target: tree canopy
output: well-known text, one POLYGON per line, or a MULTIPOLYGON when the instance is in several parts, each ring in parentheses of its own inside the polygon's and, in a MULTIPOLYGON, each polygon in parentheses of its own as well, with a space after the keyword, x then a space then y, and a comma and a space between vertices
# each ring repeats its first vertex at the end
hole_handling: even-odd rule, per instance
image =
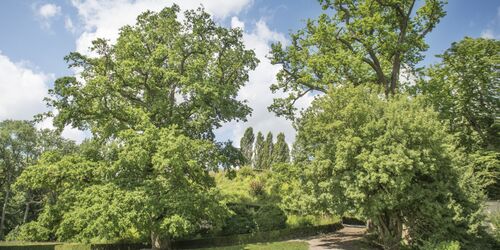
POLYGON ((291 44, 285 47, 280 43, 273 44, 270 58, 272 63, 282 67, 277 76, 277 83, 270 86, 273 92, 280 90, 289 94, 284 98, 275 98, 274 103, 268 108, 277 114, 292 117, 296 108, 294 104, 299 98, 310 93, 326 93, 331 87, 347 85, 376 84, 385 90, 386 95, 395 94, 401 85, 400 81, 402 68, 411 73, 415 65, 423 59, 423 53, 428 47, 424 40, 427 34, 432 31, 439 21, 445 14, 443 7, 446 1, 440 0, 426 0, 421 2, 416 0, 319 0, 320 4, 326 12, 314 20, 308 20, 305 28, 291 34, 291 44))
POLYGON ((302 190, 312 193, 314 209, 341 214, 349 213, 371 219, 375 225, 379 238, 379 243, 386 249, 397 249, 402 240, 403 224, 407 229, 409 234, 407 240, 418 245, 418 241, 433 238, 449 239, 456 238, 463 240, 476 233, 481 222, 481 211, 482 187, 478 185, 463 153, 459 150, 434 111, 425 107, 419 99, 415 100, 403 95, 386 100, 380 98, 377 92, 365 87, 343 87, 331 90, 326 96, 317 99, 303 115, 298 126, 297 144, 301 144, 297 163, 301 169, 302 190))

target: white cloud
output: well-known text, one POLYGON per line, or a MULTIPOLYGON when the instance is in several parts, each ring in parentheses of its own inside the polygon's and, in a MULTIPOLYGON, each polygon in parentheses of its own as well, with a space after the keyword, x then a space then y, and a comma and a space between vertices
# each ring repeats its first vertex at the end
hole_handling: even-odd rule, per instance
MULTIPOLYGON (((270 85, 276 81, 276 74, 280 69, 280 65, 272 65, 269 59, 266 57, 269 53, 271 43, 279 41, 285 44, 287 43, 285 36, 281 33, 271 30, 264 21, 260 20, 255 25, 254 30, 250 33, 245 33, 243 38, 247 49, 254 49, 256 55, 260 61, 259 65, 254 72, 250 72, 248 84, 241 89, 239 93, 238 99, 243 100, 248 100, 249 105, 253 111, 247 122, 231 122, 226 124, 221 128, 216 131, 217 137, 222 140, 231 139, 236 147, 245 130, 249 126, 253 127, 255 132, 260 131, 264 133, 271 132, 276 136, 280 132, 284 132, 288 143, 292 143, 295 138, 295 131, 292 126, 290 121, 280 117, 276 117, 274 113, 268 111, 267 108, 272 102, 273 98, 280 97, 284 97, 283 93, 274 94, 269 90, 270 85)), ((304 108, 308 106, 314 97, 312 96, 305 96, 296 103, 299 108, 304 108)))
POLYGON ((67 30, 72 33, 75 33, 76 30, 72 20, 69 16, 66 16, 64 22, 64 23, 66 30, 67 30))
POLYGON ((233 16, 231 19, 231 28, 241 28, 243 31, 245 27, 244 21, 243 23, 237 16, 233 16))
POLYGON ((119 30, 122 26, 127 25, 134 24, 137 16, 141 13, 147 10, 158 11, 175 3, 177 3, 182 10, 193 9, 197 8, 203 5, 206 11, 211 14, 216 20, 222 20, 233 14, 237 14, 246 7, 252 4, 252 0, 213 0, 209 1, 197 0, 185 0, 181 1, 165 0, 138 0, 134 1, 128 0, 73 0, 72 3, 77 10, 83 25, 83 32, 76 42, 76 48, 78 52, 89 54, 88 48, 90 47, 92 41, 98 38, 103 38, 111 40, 113 42, 117 39, 119 30))
POLYGON ((49 29, 51 24, 51 20, 55 17, 59 16, 61 13, 61 7, 57 5, 48 3, 49 4, 45 4, 38 6, 34 6, 35 10, 36 8, 36 13, 39 19, 42 26, 43 27, 49 29))
POLYGON ((40 72, 35 72, 21 63, 14 63, 6 56, 0 52, 0 80, 0 120, 7 119, 32 119, 35 114, 44 111, 44 106, 43 99, 46 94, 48 89, 47 84, 53 78, 51 75, 40 72))
POLYGON ((487 28, 483 29, 480 35, 482 38, 493 39, 500 39, 500 7, 498 7, 497 10, 495 18, 488 23, 487 28))
MULTIPOLYGON (((26 63, 14 63, 7 57, 0 52, 0 80, 0 120, 10 119, 27 120, 32 120, 34 115, 44 112, 48 110, 43 99, 47 95, 49 82, 55 79, 53 75, 35 71, 29 68, 26 63)), ((64 137, 80 142, 85 138, 89 136, 88 133, 71 128, 66 128, 63 132, 64 137)), ((53 128, 51 119, 47 119, 36 126, 40 128, 53 128)))

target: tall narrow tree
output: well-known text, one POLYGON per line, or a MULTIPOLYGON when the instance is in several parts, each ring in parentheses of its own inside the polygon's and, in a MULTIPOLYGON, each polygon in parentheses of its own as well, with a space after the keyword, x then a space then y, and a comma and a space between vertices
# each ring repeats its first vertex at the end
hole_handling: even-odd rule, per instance
POLYGON ((262 167, 266 169, 268 169, 271 167, 273 158, 272 159, 273 149, 273 145, 274 147, 273 140, 273 134, 270 132, 268 132, 267 136, 266 134, 266 139, 264 143, 262 154, 263 163, 262 167))
POLYGON ((286 163, 290 161, 290 152, 289 147, 285 140, 285 136, 284 133, 279 133, 277 137, 277 141, 273 148, 272 157, 273 155, 272 163, 286 163))
POLYGON ((245 159, 245 163, 248 164, 252 164, 253 152, 253 146, 255 138, 254 132, 252 127, 248 127, 245 131, 243 136, 240 141, 240 149, 245 159))
POLYGON ((264 138, 263 134, 259 131, 256 138, 254 153, 254 168, 258 169, 262 169, 264 164, 263 151, 264 153, 264 138))

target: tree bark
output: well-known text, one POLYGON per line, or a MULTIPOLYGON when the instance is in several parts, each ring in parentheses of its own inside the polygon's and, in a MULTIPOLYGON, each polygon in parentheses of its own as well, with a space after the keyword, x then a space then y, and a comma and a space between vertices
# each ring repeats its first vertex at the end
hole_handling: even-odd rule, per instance
POLYGON ((403 231, 403 227, 402 218, 397 214, 387 212, 383 214, 376 217, 375 222, 381 246, 386 250, 399 250, 402 239, 403 231))
POLYGON ((167 237, 162 237, 161 234, 160 234, 156 232, 151 232, 151 241, 152 249, 159 250, 168 250, 172 249, 171 240, 167 237))

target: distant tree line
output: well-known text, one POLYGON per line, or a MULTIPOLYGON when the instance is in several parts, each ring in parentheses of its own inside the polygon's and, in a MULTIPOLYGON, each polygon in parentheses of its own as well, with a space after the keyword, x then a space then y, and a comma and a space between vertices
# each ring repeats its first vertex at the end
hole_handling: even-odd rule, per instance
POLYGON ((255 135, 252 127, 248 127, 245 131, 243 136, 240 141, 240 149, 244 157, 246 164, 250 165, 256 169, 270 169, 274 163, 286 163, 290 162, 290 149, 285 139, 285 135, 282 132, 277 135, 276 143, 274 143, 272 132, 268 132, 265 139, 263 135, 260 131, 255 135))

